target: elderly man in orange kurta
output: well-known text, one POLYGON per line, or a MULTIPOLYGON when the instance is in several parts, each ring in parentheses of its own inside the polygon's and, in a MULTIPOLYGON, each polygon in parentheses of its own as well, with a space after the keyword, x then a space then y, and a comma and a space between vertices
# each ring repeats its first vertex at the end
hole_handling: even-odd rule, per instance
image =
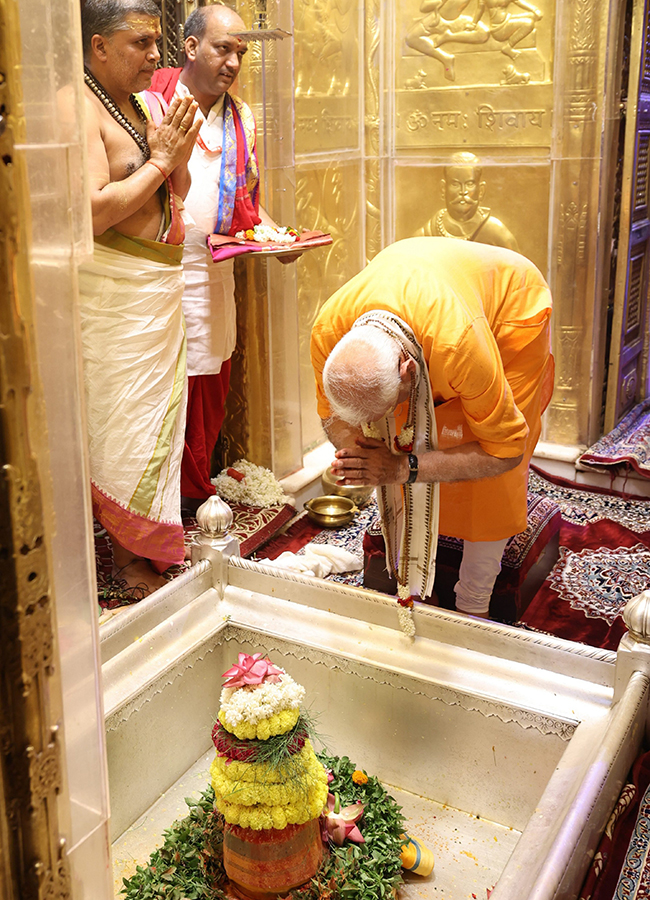
POLYGON ((325 303, 312 330, 311 353, 317 384, 318 407, 326 432, 337 449, 333 468, 342 485, 379 485, 378 498, 387 550, 387 567, 397 577, 399 597, 405 602, 427 596, 432 592, 438 531, 464 540, 464 551, 456 593, 457 610, 487 617, 490 598, 507 539, 526 529, 528 465, 541 430, 541 416, 552 394, 553 360, 550 350, 551 295, 543 277, 532 263, 519 254, 502 248, 426 236, 391 244, 325 303))

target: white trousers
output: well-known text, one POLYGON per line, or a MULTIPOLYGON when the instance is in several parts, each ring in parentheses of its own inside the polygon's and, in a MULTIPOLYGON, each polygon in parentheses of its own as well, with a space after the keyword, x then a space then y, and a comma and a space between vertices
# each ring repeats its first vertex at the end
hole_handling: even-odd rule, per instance
POLYGON ((456 604, 457 610, 472 615, 484 615, 488 613, 490 600, 495 581, 501 569, 501 561, 505 547, 509 538, 491 542, 484 541, 476 542, 464 541, 463 555, 459 573, 459 581, 455 584, 456 604))

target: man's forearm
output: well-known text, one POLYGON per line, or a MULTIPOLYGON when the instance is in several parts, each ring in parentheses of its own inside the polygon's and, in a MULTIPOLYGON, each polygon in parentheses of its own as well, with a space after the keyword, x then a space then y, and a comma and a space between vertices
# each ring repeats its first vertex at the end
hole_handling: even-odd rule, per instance
MULTIPOLYGON (((460 481, 479 480, 498 476, 516 467, 521 461, 523 457, 500 458, 489 455, 476 441, 456 447, 439 451, 431 451, 418 456, 419 468, 417 481, 426 483, 437 482, 451 483, 460 481)), ((408 477, 408 461, 406 457, 406 477, 408 477)))
MULTIPOLYGON (((383 441, 371 438, 359 438, 345 432, 345 426, 337 422, 328 430, 328 436, 337 447, 336 458, 332 466, 336 475, 341 479, 340 483, 354 485, 363 484, 380 485, 405 483, 410 475, 408 454, 392 452, 383 441)), ((418 454, 418 469, 417 482, 424 483, 470 481, 496 477, 517 466, 522 461, 522 456, 504 459, 494 457, 486 453, 476 441, 450 449, 418 454)))
POLYGON ((183 201, 186 198, 191 186, 191 177, 187 164, 181 164, 175 168, 171 176, 171 180, 175 195, 178 195, 183 201))
POLYGON ((103 233, 109 228, 123 221, 138 212, 156 192, 165 179, 165 173, 152 163, 145 163, 137 171, 120 181, 107 183, 102 188, 91 192, 91 201, 94 233, 98 235, 103 233))

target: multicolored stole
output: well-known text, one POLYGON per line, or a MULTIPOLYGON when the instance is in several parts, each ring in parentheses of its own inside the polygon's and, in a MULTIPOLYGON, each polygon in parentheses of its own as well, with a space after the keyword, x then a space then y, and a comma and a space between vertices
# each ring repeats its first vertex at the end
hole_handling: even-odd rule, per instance
POLYGON ((227 93, 224 98, 224 129, 220 184, 219 202, 214 232, 220 234, 234 235, 239 231, 251 228, 262 221, 258 215, 259 205, 259 168, 256 155, 256 130, 254 117, 247 105, 227 93))

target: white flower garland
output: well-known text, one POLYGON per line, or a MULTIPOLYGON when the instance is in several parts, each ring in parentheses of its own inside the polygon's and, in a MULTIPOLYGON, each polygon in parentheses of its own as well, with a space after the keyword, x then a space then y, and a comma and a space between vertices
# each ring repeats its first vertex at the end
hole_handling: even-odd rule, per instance
POLYGON ((414 639, 416 632, 413 615, 413 612, 411 608, 405 608, 398 604, 398 618, 400 627, 403 633, 409 638, 414 639))
POLYGON ((275 243, 288 244, 294 243, 297 239, 297 235, 290 230, 287 226, 282 226, 277 229, 268 225, 258 224, 252 229, 237 232, 235 236, 241 239, 248 239, 256 242, 263 243, 271 242, 275 243), (252 230, 253 236, 249 236, 252 230))
POLYGON ((216 477, 211 480, 217 492, 222 499, 250 506, 263 507, 280 506, 286 504, 294 505, 295 501, 284 493, 281 486, 271 471, 242 459, 234 463, 230 468, 245 476, 241 481, 228 475, 228 469, 224 469, 216 477))
POLYGON ((286 710, 299 708, 305 696, 305 688, 294 681, 284 670, 279 683, 266 682, 260 685, 252 685, 241 688, 223 688, 220 700, 221 710, 227 725, 233 728, 244 722, 254 725, 276 714, 286 710))
MULTIPOLYGON (((409 638, 414 639, 416 631, 413 614, 413 606, 405 607, 398 603, 398 618, 400 626, 404 634, 409 638)), ((403 599, 407 599, 410 597, 407 585, 398 584, 398 598, 403 599)))
POLYGON ((375 421, 370 423, 364 423, 362 426, 362 431, 364 436, 380 440, 382 436, 380 431, 375 421))
POLYGON ((400 433, 397 437, 397 442, 400 448, 404 449, 406 447, 413 444, 414 438, 414 426, 407 426, 402 429, 400 433))

